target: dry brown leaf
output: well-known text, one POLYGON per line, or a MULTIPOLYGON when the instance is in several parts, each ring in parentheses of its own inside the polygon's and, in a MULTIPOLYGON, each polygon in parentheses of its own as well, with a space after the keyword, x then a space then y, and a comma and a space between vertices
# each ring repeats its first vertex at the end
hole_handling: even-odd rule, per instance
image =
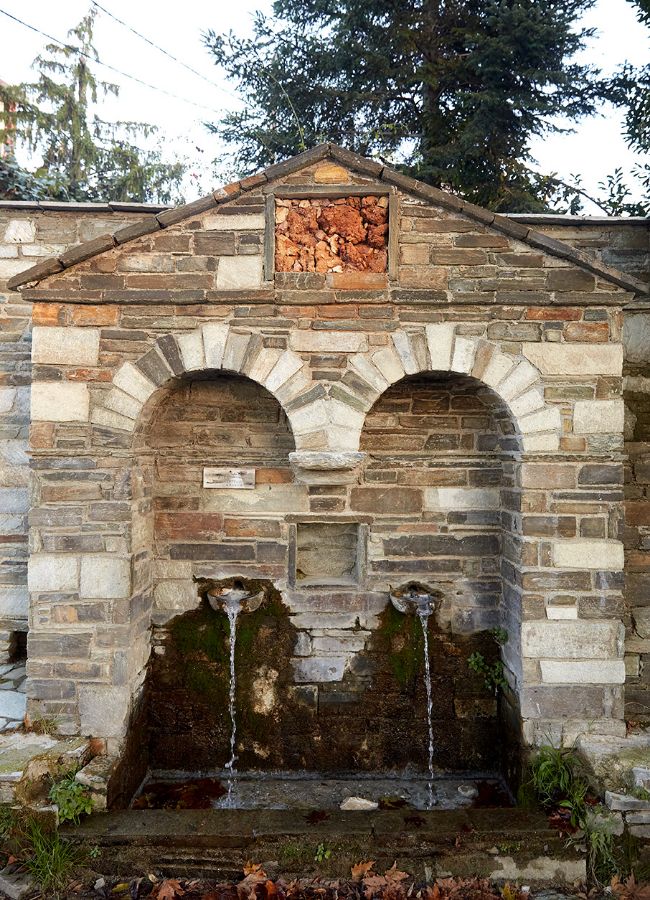
POLYGON ((369 900, 385 888, 388 882, 384 876, 371 874, 366 876, 363 880, 364 896, 369 900))
POLYGON ((622 900, 650 900, 650 884, 637 884, 634 874, 632 874, 622 883, 617 876, 612 877, 611 887, 613 892, 622 900))
POLYGON ((373 868, 375 861, 370 859, 369 861, 357 863, 351 867, 351 875, 354 880, 360 880, 366 876, 373 868))
POLYGON ((157 896, 157 900, 175 900, 175 898, 183 896, 185 892, 177 879, 167 879, 162 882, 158 890, 157 896))
POLYGON ((267 876, 262 867, 261 864, 256 864, 249 860, 245 862, 243 868, 243 872, 245 876, 254 875, 258 876, 261 878, 266 879, 267 876))
POLYGON ((399 882, 409 878, 409 874, 405 872, 398 870, 395 861, 393 865, 390 869, 386 871, 385 876, 388 881, 399 882))

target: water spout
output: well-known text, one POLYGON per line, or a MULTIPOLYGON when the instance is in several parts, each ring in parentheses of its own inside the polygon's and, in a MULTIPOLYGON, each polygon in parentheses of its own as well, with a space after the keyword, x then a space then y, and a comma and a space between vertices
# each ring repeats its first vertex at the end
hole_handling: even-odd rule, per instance
POLYGON ((396 609, 403 613, 416 612, 422 628, 424 645, 423 651, 424 657, 424 676, 427 699, 428 749, 428 770, 429 774, 428 789, 428 807, 430 808, 436 804, 433 785, 435 773, 434 768, 434 749, 435 749, 432 718, 433 708, 428 626, 429 619, 440 599, 441 594, 413 581, 402 589, 391 591, 390 596, 391 602, 396 609))
POLYGON ((229 713, 231 725, 230 746, 230 757, 225 766, 228 774, 227 781, 227 795, 224 799, 224 807, 232 807, 234 800, 234 793, 237 777, 236 763, 237 759, 236 746, 237 725, 236 704, 236 668, 235 664, 237 625, 237 620, 240 613, 255 611, 261 604, 264 598, 264 591, 254 594, 246 590, 242 583, 237 581, 229 588, 213 589, 207 592, 208 602, 215 611, 222 610, 226 613, 229 624, 229 713))

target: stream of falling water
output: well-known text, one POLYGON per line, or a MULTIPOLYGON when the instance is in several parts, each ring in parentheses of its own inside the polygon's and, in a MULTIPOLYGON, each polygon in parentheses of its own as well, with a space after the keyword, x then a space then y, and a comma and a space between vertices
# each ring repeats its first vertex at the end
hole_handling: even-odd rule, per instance
POLYGON ((417 613, 423 630, 424 644, 425 681, 427 696, 428 745, 428 767, 429 771, 428 794, 428 807, 430 808, 435 805, 433 784, 434 776, 433 760, 434 756, 434 742, 432 718, 432 689, 430 665, 428 630, 428 621, 431 614, 430 607, 428 603, 418 606, 417 613))
POLYGON ((224 805, 229 808, 233 802, 233 794, 237 773, 235 766, 237 757, 236 752, 236 682, 235 659, 237 619, 241 609, 240 599, 236 597, 229 597, 226 601, 224 608, 229 622, 230 678, 229 693, 229 710, 231 722, 230 753, 230 758, 225 767, 228 771, 228 779, 227 794, 224 805))

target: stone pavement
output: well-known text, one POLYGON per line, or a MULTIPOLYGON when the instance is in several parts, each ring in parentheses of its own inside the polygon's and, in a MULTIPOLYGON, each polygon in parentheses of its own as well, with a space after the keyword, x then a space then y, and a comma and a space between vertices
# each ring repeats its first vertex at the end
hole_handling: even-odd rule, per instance
POLYGON ((25 691, 25 685, 26 673, 24 661, 0 665, 0 732, 10 731, 21 727, 25 713, 26 698, 25 691))

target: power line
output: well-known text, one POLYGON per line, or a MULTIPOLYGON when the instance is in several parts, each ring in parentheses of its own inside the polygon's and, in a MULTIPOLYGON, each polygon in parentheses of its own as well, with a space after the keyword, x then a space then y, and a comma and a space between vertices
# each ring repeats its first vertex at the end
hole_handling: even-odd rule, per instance
POLYGON ((95 0, 91 0, 92 4, 102 12, 138 37, 173 61, 218 90, 235 99, 239 99, 233 94, 200 72, 157 44, 149 38, 115 15, 95 0))
POLYGON ((143 86, 190 105, 213 112, 220 115, 222 111, 194 101, 181 96, 149 83, 135 76, 125 72, 97 58, 85 53, 78 48, 59 40, 22 20, 3 9, 0 9, 0 13, 12 20, 65 49, 70 49, 92 62, 97 64, 121 76, 131 80, 143 86))

